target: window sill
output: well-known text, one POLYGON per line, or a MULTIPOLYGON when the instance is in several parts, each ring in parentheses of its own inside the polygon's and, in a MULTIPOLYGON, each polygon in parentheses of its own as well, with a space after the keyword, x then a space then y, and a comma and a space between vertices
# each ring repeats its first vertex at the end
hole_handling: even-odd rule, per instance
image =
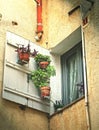
POLYGON ((60 113, 61 113, 66 109, 67 109, 78 102, 85 98, 85 96, 82 96, 82 97, 67 105, 62 108, 51 115, 50 117, 52 117, 57 114, 60 113))

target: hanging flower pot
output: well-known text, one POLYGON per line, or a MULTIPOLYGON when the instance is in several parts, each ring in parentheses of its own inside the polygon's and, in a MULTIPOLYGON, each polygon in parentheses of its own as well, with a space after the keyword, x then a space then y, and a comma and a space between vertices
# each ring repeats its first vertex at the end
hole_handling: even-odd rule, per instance
POLYGON ((18 62, 16 63, 23 65, 29 63, 29 58, 30 56, 35 57, 38 51, 35 50, 35 48, 33 52, 31 52, 29 43, 26 47, 23 45, 19 44, 18 49, 16 51, 18 54, 18 62))
POLYGON ((45 55, 38 53, 34 58, 34 59, 39 67, 41 68, 45 68, 49 65, 51 61, 50 56, 46 55, 45 55))
POLYGON ((28 64, 29 63, 29 59, 30 55, 28 52, 18 52, 18 63, 21 65, 28 64))
POLYGON ((41 97, 50 96, 50 87, 46 86, 40 88, 41 93, 41 97))
POLYGON ((50 90, 51 90, 49 86, 50 84, 50 78, 51 76, 55 76, 56 75, 56 71, 53 65, 52 67, 50 64, 51 61, 49 56, 40 54, 37 54, 34 59, 36 61, 37 65, 37 69, 32 71, 31 74, 31 81, 32 79, 34 86, 35 84, 35 87, 39 88, 41 93, 41 97, 42 99, 47 96, 50 96, 50 90), (47 61, 47 65, 44 64, 46 63, 41 61, 43 61, 47 61), (41 65, 45 68, 43 69, 41 69, 43 68, 38 66, 41 65))
POLYGON ((40 68, 46 68, 49 64, 49 62, 45 61, 43 61, 39 63, 40 68))
POLYGON ((22 53, 19 53, 19 60, 28 61, 29 61, 29 57, 30 57, 29 53, 23 52, 25 53, 20 52, 22 53))

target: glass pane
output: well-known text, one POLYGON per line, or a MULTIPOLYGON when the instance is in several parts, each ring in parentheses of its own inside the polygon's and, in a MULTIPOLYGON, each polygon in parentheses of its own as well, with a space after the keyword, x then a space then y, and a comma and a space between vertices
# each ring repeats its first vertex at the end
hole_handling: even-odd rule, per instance
POLYGON ((77 63, 77 59, 76 54, 72 55, 71 55, 67 61, 67 71, 68 69, 67 78, 68 76, 67 82, 68 88, 69 98, 69 102, 71 102, 77 98, 77 84, 76 86, 77 80, 77 76, 78 72, 77 67, 78 69, 77 63))
POLYGON ((71 50, 66 53, 61 57, 62 73, 62 78, 63 94, 63 99, 65 104, 68 104, 72 102, 83 95, 84 93, 80 91, 82 86, 81 86, 83 83, 83 71, 82 67, 83 69, 82 57, 81 44, 78 45, 71 50), (78 85, 79 84, 81 85, 78 85))

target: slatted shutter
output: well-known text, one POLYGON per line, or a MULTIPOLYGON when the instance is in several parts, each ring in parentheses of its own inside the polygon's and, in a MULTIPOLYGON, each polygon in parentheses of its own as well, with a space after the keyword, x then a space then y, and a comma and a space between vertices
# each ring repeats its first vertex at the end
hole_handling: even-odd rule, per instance
POLYGON ((23 65, 19 65, 17 62, 18 58, 17 56, 17 52, 14 51, 17 49, 17 44, 28 45, 29 42, 31 50, 33 50, 35 49, 41 53, 48 54, 49 56, 49 51, 31 42, 30 41, 23 38, 10 32, 7 32, 6 42, 5 57, 4 71, 3 88, 3 98, 20 104, 25 105, 28 107, 36 109, 44 112, 49 113, 49 103, 45 101, 41 100, 39 92, 37 89, 33 84, 31 80, 29 80, 29 75, 31 72, 32 71, 36 69, 36 66, 33 58, 31 56, 29 63, 30 64, 23 65))

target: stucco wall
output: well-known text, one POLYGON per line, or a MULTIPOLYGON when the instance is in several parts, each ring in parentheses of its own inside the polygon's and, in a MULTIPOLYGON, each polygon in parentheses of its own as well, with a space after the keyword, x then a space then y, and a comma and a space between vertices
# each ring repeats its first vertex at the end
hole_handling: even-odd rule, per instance
POLYGON ((34 40, 34 36, 36 29, 36 4, 35 2, 31 0, 31 1, 24 0, 20 1, 14 0, 15 1, 11 0, 3 0, 3 1, 1 0, 0 3, 1 3, 0 6, 0 14, 2 14, 2 18, 0 22, 0 23, 2 27, 2 29, 9 30, 24 37, 24 38, 31 39, 32 41, 36 41, 34 40), (12 25, 12 21, 18 22, 17 23, 17 25, 12 25))
POLYGON ((35 37, 36 25, 36 2, 31 0, 30 1, 26 0, 16 1, 18 0, 0 0, 0 130, 48 130, 48 121, 47 114, 43 113, 44 112, 37 111, 33 109, 26 108, 26 110, 22 110, 19 108, 19 104, 13 103, 9 101, 2 99, 2 95, 3 81, 2 83, 3 78, 3 74, 4 58, 5 47, 6 37, 6 32, 7 30, 15 33, 23 37, 32 41, 33 42, 35 42, 34 35, 35 37), (13 21, 17 23, 17 25, 13 25, 12 22, 13 21))
POLYGON ((53 47, 54 46, 60 42, 73 32, 80 24, 81 20, 80 21, 80 16, 79 9, 77 9, 70 17, 68 14, 69 11, 78 5, 79 5, 79 1, 77 0, 76 2, 73 0, 60 0, 54 1, 56 0, 51 0, 48 5, 48 35, 49 47, 53 47))
POLYGON ((89 100, 89 104, 91 120, 91 126, 92 130, 98 130, 99 128, 99 99, 98 101, 99 97, 99 84, 98 86, 99 80, 99 12, 98 14, 99 10, 98 5, 99 5, 99 1, 97 0, 96 0, 92 9, 89 16, 89 22, 88 26, 84 29, 85 37, 85 41, 86 53, 87 59, 86 57, 87 65, 88 81, 88 86, 89 100))
POLYGON ((51 117, 50 122, 50 130, 87 130, 87 126, 85 118, 86 118, 85 107, 85 105, 84 100, 82 100, 76 103, 71 106, 70 105, 67 109, 66 107, 63 112, 60 112, 55 115, 51 117))
MULTIPOLYGON (((0 0, 0 55, 0 96, 1 98, 2 90, 3 68, 5 44, 6 32, 6 30, 13 32, 19 35, 36 43, 37 44, 34 38, 36 29, 36 5, 35 1, 31 0, 30 1, 26 0, 16 1, 18 0, 0 0), (13 25, 12 22, 13 21, 17 22, 18 25, 13 25)), ((81 26, 81 21, 79 9, 74 12, 71 16, 68 16, 68 12, 79 3, 79 0, 76 1, 72 0, 43 0, 43 26, 44 32, 42 40, 40 41, 40 45, 41 45, 47 48, 53 47, 65 38, 75 30, 80 24, 81 26)), ((99 126, 99 115, 98 117, 99 109, 99 91, 98 87, 99 73, 99 42, 99 13, 98 15, 99 9, 99 0, 93 0, 96 2, 95 3, 92 9, 89 13, 89 22, 85 29, 84 27, 85 39, 85 45, 86 55, 87 69, 88 91, 89 101, 89 105, 91 121, 91 126, 92 130, 98 130, 99 126)), ((27 129, 25 130, 30 129, 47 130, 48 126, 48 120, 46 114, 33 110, 27 108, 24 112, 19 109, 19 105, 1 99, 0 97, 0 129, 5 130, 9 130, 13 129, 18 130, 27 129)), ((73 122, 75 126, 78 130, 87 129, 86 126, 86 120, 84 108, 85 108, 84 103, 84 101, 80 101, 82 102, 79 102, 73 106, 56 115, 51 118, 51 129, 54 130, 59 128, 63 130, 66 128, 66 123, 68 127, 68 129, 74 129, 73 125, 69 123, 67 124, 68 120, 67 119, 67 115, 71 114, 71 110, 74 115, 77 111, 78 120, 76 121, 80 122, 76 127, 75 123, 75 114, 72 118, 71 122, 73 122), (57 124, 58 121, 62 122, 58 128, 57 124), (82 108, 80 114, 78 108, 82 108), (85 123, 82 125, 81 121, 85 123), (81 113, 81 117, 79 116, 81 113)))
MULTIPOLYGON (((87 72, 88 93, 89 103, 90 117, 91 129, 94 130, 98 130, 99 128, 99 106, 99 90, 98 86, 99 74, 99 36, 99 7, 98 9, 99 2, 98 0, 94 0, 95 3, 94 4, 91 9, 88 13, 88 25, 83 28, 85 39, 85 53, 87 72)), ((50 46, 52 47, 58 43, 63 39, 66 37, 77 28, 77 26, 81 25, 82 23, 80 15, 79 10, 77 10, 70 16, 68 16, 68 12, 73 8, 71 7, 75 7, 78 3, 75 3, 78 1, 74 1, 70 0, 71 1, 65 0, 67 1, 61 1, 61 5, 59 1, 58 0, 56 4, 55 1, 51 1, 49 4, 49 16, 48 14, 49 22, 49 36, 48 34, 49 42, 50 46), (59 3, 61 8, 61 10, 59 7, 59 3), (57 12, 59 13, 54 13, 53 15, 53 12, 57 12)), ((56 122, 57 122, 58 118, 60 122, 60 119, 55 116, 56 122)), ((58 126, 61 127, 63 126, 58 126)), ((52 126, 51 128, 53 129, 52 126)), ((60 117, 61 119, 61 116, 60 117)), ((86 120, 86 117, 85 118, 86 120)))
POLYGON ((3 100, 1 101, 0 99, 0 130, 37 130, 35 129, 40 130, 48 130, 48 120, 47 115, 38 111, 32 109, 26 108, 25 110, 21 110, 18 104, 12 103, 8 101, 3 100))

